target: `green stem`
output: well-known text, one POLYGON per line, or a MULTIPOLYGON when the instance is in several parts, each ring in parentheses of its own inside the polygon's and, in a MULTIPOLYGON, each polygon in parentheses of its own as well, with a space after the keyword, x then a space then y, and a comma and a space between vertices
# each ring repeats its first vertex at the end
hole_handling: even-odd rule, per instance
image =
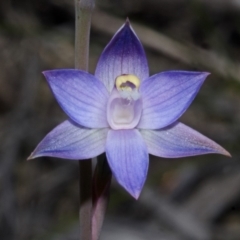
MULTIPOLYGON (((89 44, 91 21, 91 17, 94 6, 94 0, 75 0, 75 68, 87 71, 88 70, 89 54, 89 44)), ((92 220, 92 164, 91 159, 86 160, 88 161, 83 160, 79 161, 80 187, 80 208, 79 212, 80 224, 80 240, 92 240, 92 228, 91 224, 92 220)))
POLYGON ((75 68, 80 69, 87 71, 88 70, 89 48, 90 31, 91 23, 91 18, 94 6, 94 0, 75 0, 75 68))

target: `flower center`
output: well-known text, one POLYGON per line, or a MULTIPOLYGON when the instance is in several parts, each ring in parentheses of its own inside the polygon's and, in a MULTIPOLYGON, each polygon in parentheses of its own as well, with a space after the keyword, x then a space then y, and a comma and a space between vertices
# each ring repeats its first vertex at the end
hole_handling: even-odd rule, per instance
POLYGON ((107 117, 110 127, 115 130, 120 129, 131 129, 135 127, 138 123, 140 119, 142 110, 142 105, 141 96, 139 92, 140 80, 134 75, 125 75, 125 74, 117 77, 115 81, 115 87, 112 92, 109 99, 107 109, 107 117))
POLYGON ((116 78, 116 87, 118 91, 122 97, 123 98, 130 100, 137 100, 140 96, 139 92, 138 91, 140 84, 140 80, 134 75, 122 75, 116 78))

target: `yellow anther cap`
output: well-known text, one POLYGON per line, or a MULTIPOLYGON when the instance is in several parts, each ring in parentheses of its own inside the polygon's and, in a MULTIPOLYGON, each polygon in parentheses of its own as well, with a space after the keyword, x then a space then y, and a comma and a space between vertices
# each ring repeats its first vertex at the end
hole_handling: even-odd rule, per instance
POLYGON ((138 89, 140 85, 140 81, 138 77, 134 75, 129 75, 131 74, 127 75, 128 74, 124 75, 120 75, 120 76, 116 78, 116 87, 118 90, 122 90, 122 91, 126 90, 127 91, 131 91, 136 88, 138 89))

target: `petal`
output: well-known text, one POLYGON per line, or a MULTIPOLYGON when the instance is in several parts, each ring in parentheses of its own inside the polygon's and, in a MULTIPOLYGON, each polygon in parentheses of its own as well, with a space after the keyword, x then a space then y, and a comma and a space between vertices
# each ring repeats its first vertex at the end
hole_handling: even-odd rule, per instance
POLYGON ((167 126, 174 122, 184 113, 195 97, 204 81, 209 74, 210 73, 200 72, 174 71, 167 71, 155 75, 149 78, 141 84, 140 89, 142 95, 143 103, 143 110, 141 119, 138 128, 149 129, 159 129, 167 126))
POLYGON ((143 140, 138 130, 134 129, 135 130, 110 130, 108 133, 106 147, 106 153, 109 165, 119 184, 123 186, 136 200, 139 196, 142 188, 146 179, 148 168, 149 158, 146 145, 143 140))
POLYGON ((135 75, 142 81, 149 76, 149 71, 146 56, 143 48, 141 43, 133 30, 130 25, 128 20, 117 32, 109 43, 104 50, 99 59, 95 73, 95 76, 102 81, 103 81, 109 92, 111 92, 113 88, 115 82, 115 78, 123 74, 131 74, 135 75))
POLYGON ((176 158, 190 156, 206 154, 212 153, 216 153, 225 155, 230 156, 228 152, 219 145, 213 141, 187 126, 181 123, 177 122, 166 128, 158 130, 141 130, 141 133, 147 145, 149 153, 156 156, 167 158, 176 158))
POLYGON ((59 70, 45 71, 44 74, 49 84, 51 89, 57 100, 59 104, 68 116, 77 123, 84 127, 93 128, 99 128, 108 127, 107 119, 106 114, 106 107, 109 94, 106 89, 104 85, 94 76, 90 74, 83 71, 70 69, 68 70, 59 70))
POLYGON ((52 157, 65 158, 75 160, 92 158, 97 156, 104 152, 105 152, 105 148, 106 140, 108 129, 89 129, 82 127, 71 121, 66 120, 59 125, 48 134, 45 137, 38 145, 29 158, 30 159, 43 156, 48 156, 52 157))

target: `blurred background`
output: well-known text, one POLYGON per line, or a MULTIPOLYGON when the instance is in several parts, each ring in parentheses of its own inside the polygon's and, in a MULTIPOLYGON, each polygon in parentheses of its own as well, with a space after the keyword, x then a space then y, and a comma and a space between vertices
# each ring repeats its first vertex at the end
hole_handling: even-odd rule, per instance
MULTIPOLYGON (((240 0, 234 0, 120 0, 96 0, 96 7, 92 21, 90 53, 90 72, 93 73, 101 52, 114 33, 128 17, 145 48, 149 63, 151 74, 166 70, 189 70, 208 71, 212 73, 205 83, 191 106, 180 120, 217 142, 232 154, 232 158, 216 155, 208 155, 178 159, 162 159, 151 156, 148 178, 140 199, 136 201, 113 180, 111 190, 111 197, 101 239, 130 240, 154 239, 173 240, 240 240, 240 126, 240 0)), ((78 204, 79 200, 78 185, 78 162, 45 157, 27 162, 26 159, 38 143, 49 131, 66 118, 50 91, 41 73, 43 70, 59 68, 74 68, 74 1, 64 0, 5 0, 0 2, 0 164, 0 240, 78 240, 78 204)))

